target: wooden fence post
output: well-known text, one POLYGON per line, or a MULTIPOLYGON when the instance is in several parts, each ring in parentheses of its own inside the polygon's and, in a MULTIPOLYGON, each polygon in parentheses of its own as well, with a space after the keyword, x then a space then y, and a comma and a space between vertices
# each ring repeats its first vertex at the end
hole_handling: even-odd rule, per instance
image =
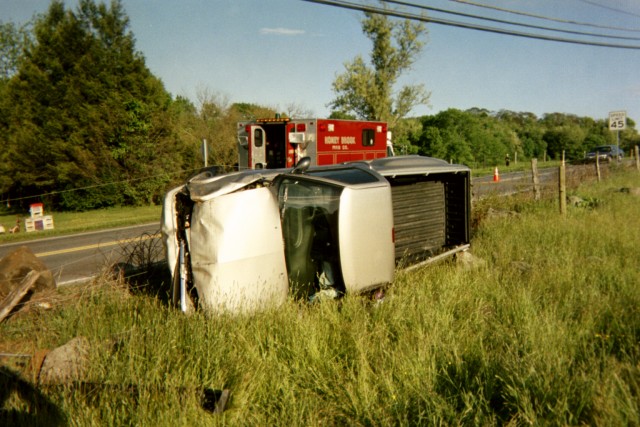
POLYGON ((597 183, 601 181, 601 172, 599 158, 599 153, 596 152, 596 155, 595 160, 596 158, 595 166, 597 179, 597 183))
POLYGON ((541 196, 540 191, 539 176, 537 164, 537 158, 532 158, 531 160, 532 174, 533 184, 534 200, 539 201, 541 196))
POLYGON ((640 170, 640 165, 639 148, 637 144, 635 147, 635 154, 636 168, 639 172, 640 170))
POLYGON ((565 164, 564 151, 563 151, 561 164, 559 168, 559 201, 560 211, 561 215, 566 215, 566 183, 565 168, 565 164))

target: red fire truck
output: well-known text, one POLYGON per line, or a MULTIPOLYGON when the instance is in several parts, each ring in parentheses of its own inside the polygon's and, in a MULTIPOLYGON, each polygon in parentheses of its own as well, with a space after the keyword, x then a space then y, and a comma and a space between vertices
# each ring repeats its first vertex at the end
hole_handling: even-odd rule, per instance
POLYGON ((272 169, 294 167, 302 157, 311 157, 311 165, 326 165, 343 163, 347 161, 370 160, 389 156, 393 153, 386 122, 327 119, 293 119, 277 118, 239 122, 237 127, 239 160, 238 169, 272 169))

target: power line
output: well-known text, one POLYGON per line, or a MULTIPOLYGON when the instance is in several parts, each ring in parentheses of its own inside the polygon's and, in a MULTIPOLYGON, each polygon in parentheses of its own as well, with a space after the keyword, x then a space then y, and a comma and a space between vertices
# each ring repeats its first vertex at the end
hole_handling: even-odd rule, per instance
MULTIPOLYGON (((533 18, 561 23, 605 29, 632 32, 640 32, 640 29, 636 28, 629 28, 601 25, 597 24, 557 18, 518 11, 474 2, 467 0, 449 0, 449 1, 466 5, 498 11, 501 12, 523 16, 533 18)), ((595 4, 587 0, 579 0, 591 4, 595 4)), ((599 6, 607 8, 605 6, 599 5, 599 6)))
POLYGON ((640 50, 640 45, 617 44, 575 39, 555 37, 539 34, 522 32, 495 27, 491 27, 459 21, 449 20, 402 12, 342 0, 301 0, 303 1, 365 12, 373 13, 400 18, 460 28, 525 38, 591 46, 626 49, 640 50))
POLYGON ((419 4, 396 0, 385 0, 386 3, 391 3, 406 6, 458 16, 488 21, 498 23, 535 29, 540 30, 551 31, 586 36, 596 37, 639 41, 640 38, 623 36, 607 35, 569 30, 528 24, 494 18, 452 11, 444 9, 421 5, 419 4))
POLYGON ((631 16, 640 17, 640 15, 627 11, 619 9, 613 7, 600 4, 594 1, 584 0, 578 0, 588 4, 606 9, 612 11, 620 13, 631 16))

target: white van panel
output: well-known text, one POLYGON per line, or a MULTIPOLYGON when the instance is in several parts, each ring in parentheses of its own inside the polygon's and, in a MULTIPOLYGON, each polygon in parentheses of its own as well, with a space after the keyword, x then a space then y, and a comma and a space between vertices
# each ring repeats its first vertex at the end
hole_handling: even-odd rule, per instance
POLYGON ((339 218, 340 254, 342 274, 347 292, 361 292, 393 281, 395 268, 395 248, 393 240, 393 216, 391 196, 391 190, 389 186, 361 189, 345 188, 341 196, 339 218))

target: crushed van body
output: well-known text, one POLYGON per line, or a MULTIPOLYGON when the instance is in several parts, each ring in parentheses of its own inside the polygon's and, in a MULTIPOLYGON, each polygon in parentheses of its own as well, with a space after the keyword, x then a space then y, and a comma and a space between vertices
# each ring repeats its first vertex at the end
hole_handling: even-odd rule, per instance
POLYGON ((470 171, 466 166, 449 164, 439 159, 417 156, 399 156, 327 166, 308 167, 303 159, 295 169, 250 170, 220 175, 206 169, 166 194, 162 213, 162 232, 167 261, 172 275, 172 301, 185 312, 197 307, 213 312, 248 313, 279 306, 291 296, 311 300, 323 294, 336 296, 374 290, 393 281, 396 268, 415 265, 440 255, 466 249, 469 245, 470 171))

